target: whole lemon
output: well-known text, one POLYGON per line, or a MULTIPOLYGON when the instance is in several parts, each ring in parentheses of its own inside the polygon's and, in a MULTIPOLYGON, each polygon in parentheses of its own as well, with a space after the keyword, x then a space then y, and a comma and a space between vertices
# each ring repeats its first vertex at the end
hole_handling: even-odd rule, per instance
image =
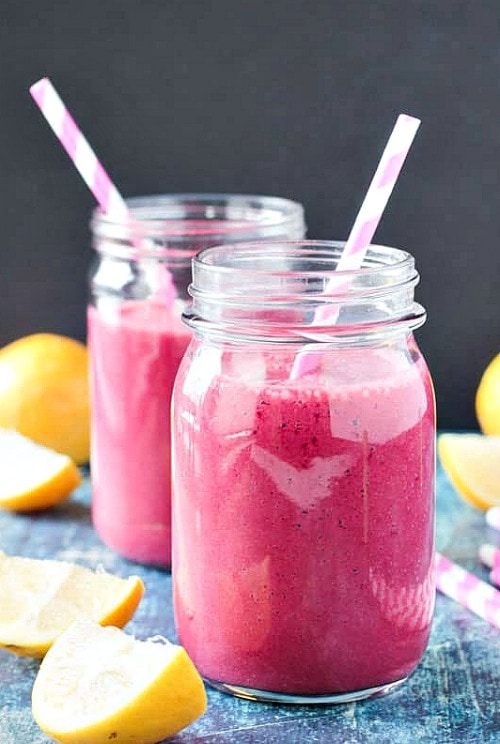
POLYGON ((482 376, 477 390, 475 402, 476 412, 477 418, 481 429, 484 434, 493 435, 500 435, 500 353, 494 357, 485 370, 482 376))
POLYGON ((37 442, 69 456, 79 464, 89 461, 90 417, 88 371, 88 353, 85 345, 68 337, 46 333, 39 333, 18 339, 0 350, 0 427, 12 429, 37 442))

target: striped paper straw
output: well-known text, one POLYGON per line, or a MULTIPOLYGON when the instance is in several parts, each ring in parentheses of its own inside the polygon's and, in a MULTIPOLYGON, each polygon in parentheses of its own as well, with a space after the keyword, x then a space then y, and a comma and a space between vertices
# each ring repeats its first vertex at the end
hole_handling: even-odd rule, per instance
POLYGON ((491 507, 486 513, 486 520, 488 525, 500 531, 500 507, 491 507))
POLYGON ((436 554, 436 581, 437 589, 447 596, 494 626, 500 629, 500 591, 482 581, 440 554, 436 554))
MULTIPOLYGON (((389 138, 337 265, 336 271, 350 271, 359 269, 376 230, 421 122, 417 118, 404 114, 400 114, 389 138)), ((317 354, 313 351, 304 350, 296 356, 290 378, 295 379, 315 369, 317 362, 317 354)), ((326 320, 330 324, 335 323, 339 311, 326 305, 316 310, 313 325, 317 325, 326 320)), ((349 287, 350 279, 332 277, 329 282, 324 294, 328 296, 349 287)))
POLYGON ((97 158, 93 150, 48 78, 43 78, 30 87, 30 93, 50 126, 54 132, 81 176, 96 199, 103 211, 115 217, 125 219, 129 217, 129 213, 126 203, 112 182, 109 176, 97 158))
POLYGON ((482 544, 479 549, 479 556, 481 561, 487 566, 492 569, 489 575, 490 581, 500 587, 500 549, 490 544, 482 544))
MULTIPOLYGON (((125 201, 112 181, 49 79, 42 78, 30 87, 30 93, 43 115, 67 153, 79 173, 96 199, 102 210, 114 218, 131 225, 133 220, 125 201)), ((172 278, 169 272, 165 272, 167 281, 162 282, 162 298, 170 307, 176 295, 172 278)), ((142 244, 133 241, 134 245, 140 249, 142 244)))

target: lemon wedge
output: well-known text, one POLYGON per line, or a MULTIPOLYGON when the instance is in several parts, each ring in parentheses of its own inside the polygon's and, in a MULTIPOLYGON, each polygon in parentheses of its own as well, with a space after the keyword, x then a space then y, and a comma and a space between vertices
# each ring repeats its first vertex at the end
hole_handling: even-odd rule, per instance
POLYGON ((0 554, 0 647, 18 655, 42 657, 59 636, 77 619, 86 618, 104 625, 114 625, 122 627, 131 619, 144 593, 144 584, 138 576, 123 579, 99 570, 95 572, 75 564, 52 560, 41 560, 0 554))
POLYGON ((438 451, 442 465, 452 483, 460 495, 468 502, 477 508, 485 510, 491 507, 500 505, 500 436, 490 436, 474 433, 443 433, 438 440, 438 451))
POLYGON ((35 720, 42 730, 58 742, 70 744, 109 744, 114 741, 124 744, 152 744, 175 734, 198 718, 206 710, 206 694, 201 678, 184 649, 169 642, 140 641, 116 628, 104 628, 89 621, 78 621, 59 638, 44 658, 34 684, 32 694, 32 709, 35 720))
POLYGON ((34 442, 15 431, 0 429, 0 507, 14 511, 28 511, 48 508, 64 500, 81 482, 81 475, 76 465, 69 457, 34 442))

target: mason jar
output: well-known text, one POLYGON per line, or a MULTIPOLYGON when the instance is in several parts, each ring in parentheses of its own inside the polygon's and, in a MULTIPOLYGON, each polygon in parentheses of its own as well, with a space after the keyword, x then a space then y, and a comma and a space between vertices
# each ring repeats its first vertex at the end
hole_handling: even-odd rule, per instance
POLYGON ((305 230, 302 206, 289 200, 266 196, 186 194, 132 198, 128 200, 131 221, 117 220, 99 210, 95 210, 91 225, 96 256, 91 272, 88 317, 88 339, 91 362, 91 467, 93 524, 104 543, 132 561, 169 567, 171 551, 170 452, 170 398, 175 374, 191 336, 190 329, 181 322, 181 314, 186 305, 188 284, 191 278, 191 258, 199 251, 213 244, 245 240, 302 238, 305 230))
POLYGON ((183 316, 193 336, 178 373, 173 396, 173 578, 175 618, 179 639, 208 683, 224 691, 253 700, 300 703, 353 701, 390 691, 404 681, 421 660, 430 634, 435 592, 434 561, 435 404, 431 379, 412 332, 425 321, 425 310, 413 300, 418 277, 413 257, 400 249, 371 245, 359 270, 335 272, 343 244, 312 241, 217 246, 204 251, 193 260, 192 303, 183 316))

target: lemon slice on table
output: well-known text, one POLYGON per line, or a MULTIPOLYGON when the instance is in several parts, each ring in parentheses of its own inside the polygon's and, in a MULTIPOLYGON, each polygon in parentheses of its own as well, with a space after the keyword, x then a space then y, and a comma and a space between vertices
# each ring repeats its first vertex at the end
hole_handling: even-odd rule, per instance
POLYGON ((457 491, 464 499, 477 508, 485 510, 491 507, 500 505, 500 436, 489 436, 473 433, 443 433, 438 440, 438 452, 444 469, 457 491))
POLYGON ((76 465, 69 457, 34 442, 15 431, 0 428, 0 507, 14 511, 28 511, 48 508, 64 500, 81 482, 81 475, 76 465))
POLYGON ((61 636, 47 654, 40 667, 32 692, 32 707, 33 715, 40 728, 57 741, 70 744, 109 744, 113 742, 141 744, 152 744, 175 734, 198 718, 206 710, 206 693, 200 676, 183 648, 168 642, 140 641, 116 628, 105 628, 88 621, 78 621, 61 636))
POLYGON ((144 593, 144 584, 138 576, 123 579, 99 570, 95 572, 75 564, 51 560, 40 560, 6 555, 0 552, 0 647, 21 656, 42 657, 59 636, 77 619, 87 618, 104 625, 115 625, 121 627, 131 619, 144 593))

